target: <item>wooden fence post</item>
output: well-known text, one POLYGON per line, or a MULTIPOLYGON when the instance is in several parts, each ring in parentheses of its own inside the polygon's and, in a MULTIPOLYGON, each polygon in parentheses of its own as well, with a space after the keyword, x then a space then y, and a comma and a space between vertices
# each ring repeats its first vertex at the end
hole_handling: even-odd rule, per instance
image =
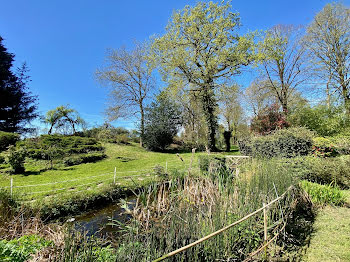
MULTIPOLYGON (((267 234, 267 218, 266 209, 266 205, 267 204, 263 203, 263 207, 264 207, 263 211, 264 217, 264 244, 268 243, 267 242, 268 237, 267 234)), ((267 258, 267 245, 265 248, 265 261, 267 258)))
POLYGON ((11 176, 10 187, 10 192, 12 198, 13 192, 13 179, 11 176))
POLYGON ((192 170, 192 165, 194 156, 196 149, 197 148, 193 148, 192 151, 192 153, 190 161, 189 172, 188 170, 189 174, 192 170))
POLYGON ((114 186, 116 183, 116 168, 115 166, 114 173, 114 186))

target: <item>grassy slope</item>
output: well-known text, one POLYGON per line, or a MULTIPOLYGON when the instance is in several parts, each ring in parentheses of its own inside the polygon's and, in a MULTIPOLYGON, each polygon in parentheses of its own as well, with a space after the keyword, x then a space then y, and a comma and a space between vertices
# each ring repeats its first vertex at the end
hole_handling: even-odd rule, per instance
MULTIPOLYGON (((350 208, 346 207, 335 207, 327 206, 320 211, 320 212, 317 216, 314 227, 315 231, 312 236, 310 245, 307 250, 303 260, 308 262, 329 261, 350 261, 350 208)), ((348 203, 350 203, 350 191, 344 191, 347 195, 348 203)))
MULTIPOLYGON (((15 188, 14 191, 26 195, 22 195, 23 200, 41 199, 56 196, 60 197, 64 195, 82 192, 92 191, 95 193, 98 191, 103 191, 104 187, 113 182, 113 172, 115 167, 117 168, 117 182, 126 187, 130 183, 135 183, 128 179, 118 178, 119 177, 140 175, 150 173, 154 166, 158 164, 164 167, 166 162, 168 162, 168 169, 174 169, 183 170, 188 167, 191 157, 191 153, 180 154, 184 161, 183 163, 174 153, 157 153, 148 151, 135 145, 127 145, 105 144, 107 156, 109 157, 104 160, 93 163, 82 164, 70 167, 63 167, 52 170, 42 170, 44 167, 36 162, 30 162, 26 164, 26 175, 13 175, 14 186, 38 185, 34 187, 15 188), (65 181, 68 180, 78 180, 67 182, 47 185, 39 185, 65 181), (138 172, 127 172, 129 171, 140 171, 138 172)), ((0 187, 5 187, 10 185, 10 177, 3 177, 0 182, 0 187)), ((141 183, 146 177, 138 177, 134 180, 141 183)), ((197 160, 195 160, 193 165, 197 165, 197 160)))

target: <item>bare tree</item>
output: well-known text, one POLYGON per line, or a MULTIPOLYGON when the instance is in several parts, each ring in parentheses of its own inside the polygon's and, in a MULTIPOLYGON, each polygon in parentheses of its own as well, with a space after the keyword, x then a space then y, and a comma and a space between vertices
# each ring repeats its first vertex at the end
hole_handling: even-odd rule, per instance
POLYGON ((299 27, 282 25, 277 25, 268 31, 264 40, 260 45, 261 52, 263 57, 261 61, 261 68, 262 78, 268 81, 268 86, 274 93, 281 105, 285 116, 288 112, 288 101, 293 92, 305 82, 308 78, 306 63, 305 49, 301 43, 301 30, 299 27))
POLYGON ((324 80, 326 87, 328 102, 330 99, 331 89, 335 90, 342 98, 348 114, 350 114, 350 9, 339 3, 332 3, 325 6, 322 11, 317 14, 312 22, 307 29, 307 34, 304 42, 306 47, 310 52, 313 64, 314 64, 314 69, 317 70, 324 80))
POLYGON ((155 86, 152 73, 147 66, 147 49, 145 45, 137 43, 135 49, 131 51, 126 50, 123 46, 121 49, 109 50, 107 57, 107 62, 104 68, 97 70, 96 74, 101 83, 106 85, 111 88, 110 95, 110 104, 106 111, 109 120, 112 121, 122 117, 139 116, 140 126, 140 146, 143 145, 142 139, 144 135, 144 113, 146 102, 155 86))
POLYGON ((237 141, 237 134, 238 126, 243 119, 244 113, 240 101, 240 88, 238 84, 234 83, 230 84, 225 84, 221 85, 218 96, 218 100, 220 109, 219 111, 223 118, 225 123, 226 132, 231 135, 233 131, 233 139, 235 144, 237 141))
POLYGON ((254 116, 256 116, 266 107, 276 103, 277 101, 275 94, 275 93, 269 86, 271 81, 267 80, 262 80, 258 78, 257 77, 245 90, 244 95, 245 99, 249 106, 254 116))

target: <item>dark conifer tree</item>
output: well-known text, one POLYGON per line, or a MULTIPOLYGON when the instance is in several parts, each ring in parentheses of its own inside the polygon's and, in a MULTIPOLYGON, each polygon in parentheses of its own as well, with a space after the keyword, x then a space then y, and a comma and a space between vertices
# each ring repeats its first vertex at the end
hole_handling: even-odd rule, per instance
POLYGON ((30 93, 27 86, 29 79, 27 75, 27 68, 25 62, 15 73, 13 70, 14 55, 8 52, 6 47, 3 44, 3 39, 0 35, 0 131, 22 133, 28 132, 32 130, 27 125, 30 121, 37 117, 36 111, 37 107, 36 102, 37 98, 30 93))

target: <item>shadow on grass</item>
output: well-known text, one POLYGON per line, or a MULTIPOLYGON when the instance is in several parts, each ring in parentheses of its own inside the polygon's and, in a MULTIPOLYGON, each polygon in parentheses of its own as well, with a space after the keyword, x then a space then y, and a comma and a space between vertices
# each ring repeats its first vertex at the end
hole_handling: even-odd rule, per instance
POLYGON ((136 158, 124 157, 119 156, 115 158, 119 160, 122 162, 128 162, 132 161, 137 160, 136 158))
POLYGON ((38 175, 42 174, 43 172, 50 171, 71 171, 77 169, 74 167, 68 167, 60 168, 55 167, 51 168, 42 168, 38 170, 34 170, 26 171, 22 174, 23 176, 38 175))
POLYGON ((302 253, 304 249, 310 245, 310 241, 314 230, 314 224, 317 210, 313 205, 310 199, 303 194, 299 194, 294 202, 291 207, 291 209, 286 219, 286 224, 285 232, 279 236, 277 242, 279 246, 283 246, 284 257, 287 257, 292 260, 282 260, 285 261, 301 261, 302 257, 300 253, 302 253))

